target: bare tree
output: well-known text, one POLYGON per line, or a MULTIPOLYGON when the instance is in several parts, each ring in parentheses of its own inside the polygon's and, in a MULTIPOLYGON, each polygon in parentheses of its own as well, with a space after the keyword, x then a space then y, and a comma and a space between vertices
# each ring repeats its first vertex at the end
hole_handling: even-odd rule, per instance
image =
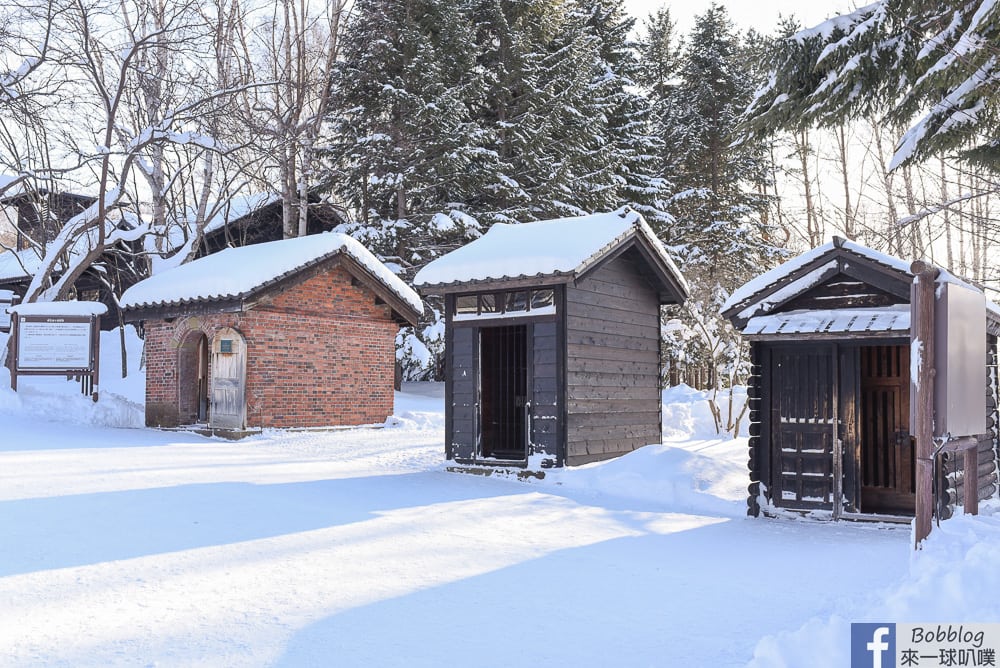
POLYGON ((245 101, 245 111, 249 127, 268 150, 269 168, 276 173, 283 204, 283 230, 286 237, 305 235, 307 231, 309 191, 316 183, 319 172, 317 165, 317 148, 331 99, 332 70, 337 57, 340 31, 348 0, 336 0, 324 5, 321 13, 307 0, 280 0, 273 5, 273 13, 246 36, 241 45, 247 61, 253 64, 256 79, 268 85, 251 90, 245 101))
MULTIPOLYGON (((25 300, 66 298, 76 280, 111 247, 121 241, 135 241, 147 233, 166 234, 170 217, 183 216, 184 194, 193 187, 203 194, 216 184, 211 168, 198 171, 196 165, 212 164, 210 155, 223 151, 215 119, 225 117, 235 91, 253 85, 240 80, 236 85, 216 75, 212 59, 203 58, 216 42, 216 30, 196 0, 67 0, 67 5, 55 16, 46 67, 39 68, 31 75, 51 82, 60 93, 39 123, 45 129, 34 132, 60 148, 60 163, 50 171, 63 170, 81 184, 93 185, 97 196, 93 205, 67 222, 45 250, 42 264, 28 287, 25 300), (150 218, 125 225, 111 213, 123 204, 150 201, 150 218)), ((169 251, 168 245, 160 244, 159 251, 169 251)))

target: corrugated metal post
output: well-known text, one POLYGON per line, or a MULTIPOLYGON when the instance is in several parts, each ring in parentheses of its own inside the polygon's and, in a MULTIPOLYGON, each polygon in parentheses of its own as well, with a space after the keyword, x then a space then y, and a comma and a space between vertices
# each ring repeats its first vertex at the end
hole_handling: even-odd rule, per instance
POLYGON ((919 548, 921 542, 929 535, 932 525, 933 503, 933 429, 935 358, 935 282, 940 270, 926 262, 919 260, 912 263, 911 271, 914 276, 911 294, 911 432, 915 439, 915 549, 919 548))

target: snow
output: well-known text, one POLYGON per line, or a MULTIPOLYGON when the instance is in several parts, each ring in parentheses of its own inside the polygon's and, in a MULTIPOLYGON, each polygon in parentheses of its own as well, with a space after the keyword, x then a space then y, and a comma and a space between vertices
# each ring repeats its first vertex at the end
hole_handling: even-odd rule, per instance
POLYGON ((822 22, 814 27, 801 30, 790 38, 801 43, 817 37, 823 42, 828 41, 835 31, 850 33, 854 26, 866 20, 879 9, 884 1, 880 1, 858 8, 851 12, 838 15, 822 22))
MULTIPOLYGON (((209 218, 205 225, 204 232, 208 233, 217 230, 230 223, 240 219, 281 199, 279 194, 260 192, 247 195, 235 196, 223 203, 216 202, 208 206, 209 211, 217 209, 216 213, 209 218)), ((195 220, 196 213, 193 209, 188 219, 192 224, 195 220)))
POLYGON ((549 276, 582 272, 596 259, 633 235, 643 235, 677 279, 686 289, 686 283, 660 242, 639 213, 624 208, 617 212, 595 214, 528 223, 515 224, 497 223, 478 239, 429 263, 416 274, 413 285, 424 286, 525 277, 549 276))
POLYGON ((715 436, 703 393, 680 386, 665 393, 665 440, 614 461, 548 472, 544 481, 447 473, 443 460, 443 387, 435 383, 406 384, 396 396, 396 413, 383 427, 322 431, 271 431, 237 442, 140 427, 122 418, 141 416, 142 374, 136 370, 138 342, 128 327, 130 376, 118 379, 117 332, 102 340, 102 399, 94 405, 61 378, 26 378, 21 392, 12 393, 0 368, 0 645, 0 664, 14 666, 239 666, 644 665, 669 666, 849 666, 849 623, 863 620, 989 622, 1000 619, 995 594, 1000 588, 1000 513, 996 503, 986 503, 981 517, 958 517, 936 526, 922 551, 913 553, 907 526, 745 518, 746 440, 715 436))
POLYGON ((101 302, 83 301, 59 301, 57 302, 38 302, 22 304, 8 308, 9 312, 16 313, 20 316, 47 316, 51 315, 68 316, 95 316, 107 313, 107 306, 101 302))
POLYGON ((298 270, 316 263, 338 252, 344 252, 360 264, 402 300, 420 313, 423 309, 422 302, 416 293, 357 241, 346 235, 335 233, 325 233, 309 236, 225 249, 219 252, 157 274, 129 288, 122 296, 120 303, 124 309, 167 304, 178 304, 192 301, 242 297, 255 290, 298 270))
POLYGON ((909 332, 910 324, 910 305, 892 305, 876 308, 865 308, 797 310, 782 313, 751 317, 743 329, 743 335, 752 335, 820 333, 871 332, 909 332))
MULTIPOLYGON (((740 317, 748 317, 763 310, 767 310, 812 287, 822 280, 826 272, 838 265, 835 260, 827 262, 757 302, 751 300, 803 268, 819 260, 836 249, 834 242, 830 242, 805 252, 752 279, 735 290, 722 306, 721 311, 725 312, 737 307, 743 307, 739 313, 740 317)), ((894 270, 908 277, 912 276, 909 262, 880 252, 849 240, 840 239, 840 246, 846 251, 894 270)), ((980 292, 982 291, 946 270, 941 270, 937 282, 951 282, 980 292)), ((987 300, 987 307, 991 312, 1000 313, 1000 307, 987 300)))

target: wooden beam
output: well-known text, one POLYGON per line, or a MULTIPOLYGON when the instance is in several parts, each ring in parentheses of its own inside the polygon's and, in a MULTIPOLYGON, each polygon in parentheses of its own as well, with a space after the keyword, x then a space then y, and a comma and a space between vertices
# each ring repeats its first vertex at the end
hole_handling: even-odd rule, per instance
POLYGON ((933 428, 935 358, 935 282, 941 270, 926 262, 919 260, 910 265, 914 276, 911 292, 911 433, 915 439, 915 549, 919 549, 922 541, 929 536, 932 527, 934 458, 933 428))
POLYGON ((839 432, 840 412, 839 397, 840 391, 839 346, 835 342, 831 347, 833 386, 831 394, 832 410, 832 442, 833 460, 832 473, 833 477, 832 484, 832 497, 833 520, 839 520, 843 511, 843 443, 839 432))
POLYGON ((978 494, 979 481, 978 470, 978 452, 980 435, 951 440, 941 448, 941 452, 946 452, 954 454, 962 453, 963 457, 964 480, 963 478, 964 492, 963 507, 965 514, 977 515, 979 503, 978 494))

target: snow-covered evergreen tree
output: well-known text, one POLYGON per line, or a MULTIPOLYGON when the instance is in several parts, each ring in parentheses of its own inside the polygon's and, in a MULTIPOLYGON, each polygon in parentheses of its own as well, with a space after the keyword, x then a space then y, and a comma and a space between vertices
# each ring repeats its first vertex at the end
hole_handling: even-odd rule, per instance
MULTIPOLYGON (((660 229, 673 223, 664 206, 666 181, 658 173, 657 140, 649 131, 647 104, 635 86, 637 61, 628 38, 633 22, 625 14, 621 0, 519 0, 358 0, 341 42, 343 55, 334 86, 338 96, 331 117, 331 187, 358 219, 346 229, 408 275, 438 255, 481 233, 495 222, 520 222, 616 209, 629 203, 660 229)), ((419 350, 413 339, 403 345, 419 350)))
POLYGON ((610 206, 629 205, 641 212, 654 229, 661 229, 673 223, 672 217, 665 211, 664 200, 669 191, 670 183, 659 171, 658 151, 660 142, 653 132, 651 106, 648 98, 638 92, 638 85, 642 78, 636 44, 630 39, 636 20, 626 14, 622 0, 603 0, 595 2, 580 2, 579 6, 589 33, 598 39, 592 87, 604 102, 609 146, 605 165, 615 178, 610 206))
POLYGON ((472 236, 478 236, 478 223, 462 213, 466 203, 475 199, 492 176, 493 157, 483 146, 483 133, 471 115, 468 101, 481 95, 482 79, 474 63, 467 9, 460 0, 360 0, 343 35, 343 59, 336 73, 337 98, 331 120, 334 138, 329 152, 334 168, 332 181, 337 193, 358 218, 350 231, 383 257, 413 270, 472 236))
MULTIPOLYGON (((654 104, 659 107, 658 130, 663 141, 662 162, 663 173, 674 182, 674 192, 667 204, 677 223, 662 232, 666 241, 680 251, 690 272, 699 267, 730 291, 766 264, 772 250, 768 240, 768 229, 762 216, 767 204, 755 185, 769 175, 762 144, 749 141, 737 143, 737 124, 755 86, 744 48, 724 7, 715 4, 698 17, 686 44, 674 82, 662 85, 654 104)), ((662 70, 663 64, 647 63, 646 72, 662 70)))
POLYGON ((879 0, 782 40, 773 58, 771 79, 761 88, 749 109, 749 128, 765 135, 777 128, 793 128, 805 125, 835 126, 845 119, 857 115, 908 128, 899 139, 890 168, 952 150, 993 166, 1000 164, 1000 139, 996 139, 1000 108, 1000 4, 992 0, 879 0))

